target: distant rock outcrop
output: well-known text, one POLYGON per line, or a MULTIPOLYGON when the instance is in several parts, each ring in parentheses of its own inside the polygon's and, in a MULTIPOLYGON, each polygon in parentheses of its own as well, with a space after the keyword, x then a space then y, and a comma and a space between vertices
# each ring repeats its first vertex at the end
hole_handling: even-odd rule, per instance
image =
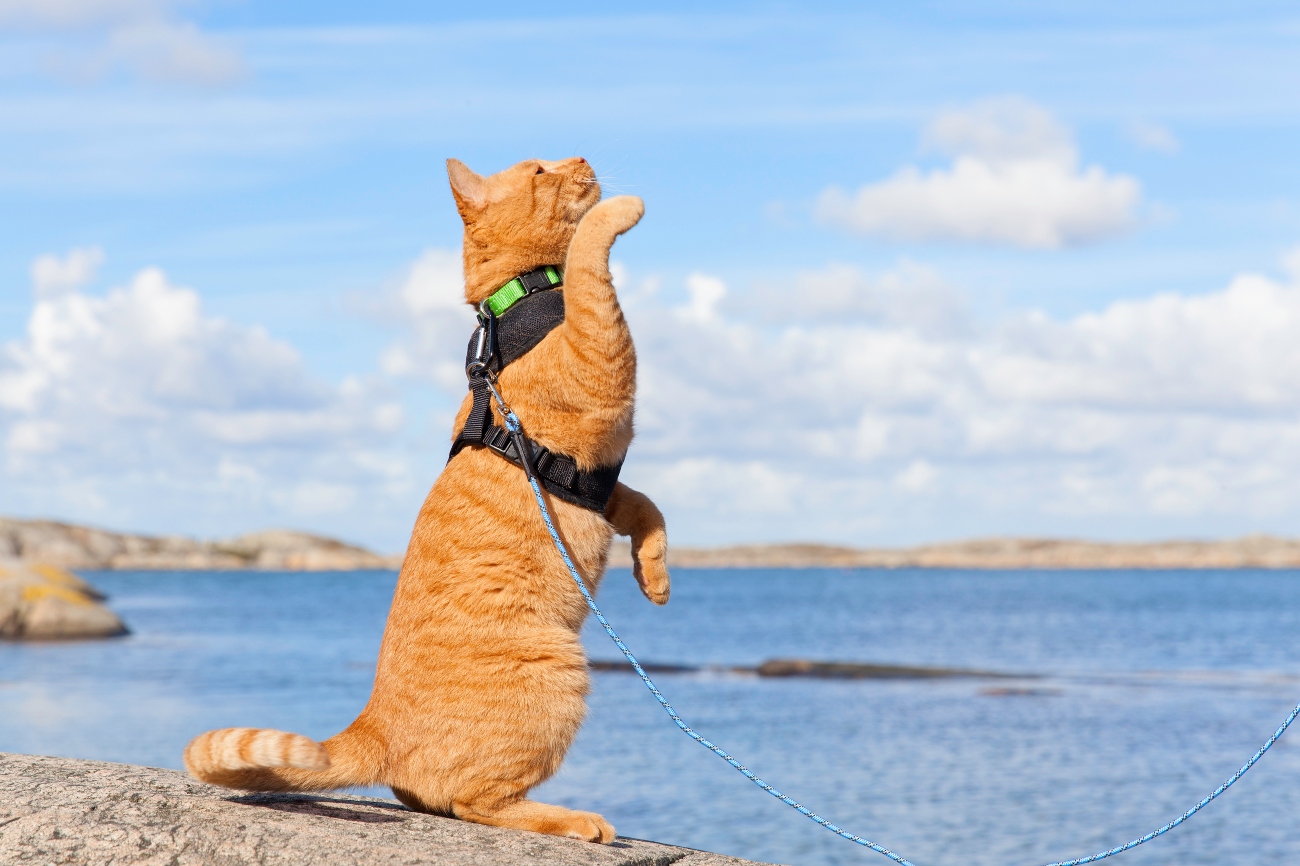
MULTIPOLYGON (((860 548, 809 543, 763 544, 704 548, 669 545, 669 565, 688 568, 945 568, 968 569, 1167 569, 1300 568, 1300 540, 1256 535, 1231 540, 1122 543, 1027 538, 987 538, 899 548, 860 548)), ((0 556, 76 569, 247 569, 321 571, 400 568, 402 555, 386 556, 331 538, 290 530, 267 530, 225 540, 205 541, 179 536, 152 536, 118 533, 60 522, 0 518, 0 556)), ((631 567, 630 546, 625 542, 614 543, 609 564, 616 567, 631 567)))
POLYGON ((119 618, 102 603, 104 595, 80 578, 60 568, 46 564, 32 564, 10 559, 0 559, 0 638, 30 640, 112 637, 126 633, 127 629, 119 618))
MULTIPOLYGON (((1300 540, 1253 535, 1238 539, 1219 541, 1178 541, 1139 543, 1117 543, 1031 538, 989 538, 901 548, 859 548, 813 544, 744 545, 712 548, 669 546, 669 565, 690 568, 942 568, 969 569, 1169 569, 1300 568, 1300 540)), ((631 559, 627 543, 615 544, 610 564, 630 568, 631 559)))
POLYGON ((410 811, 396 802, 342 794, 243 794, 198 783, 180 772, 127 765, 0 753, 0 859, 3 863, 129 866, 305 866, 534 866, 758 866, 745 860, 624 837, 605 845, 474 824, 410 811))
POLYGON ((322 571, 397 568, 402 557, 388 557, 333 539, 298 531, 274 530, 252 533, 227 540, 203 541, 180 536, 148 536, 121 533, 52 521, 0 518, 0 556, 79 569, 246 569, 322 571))

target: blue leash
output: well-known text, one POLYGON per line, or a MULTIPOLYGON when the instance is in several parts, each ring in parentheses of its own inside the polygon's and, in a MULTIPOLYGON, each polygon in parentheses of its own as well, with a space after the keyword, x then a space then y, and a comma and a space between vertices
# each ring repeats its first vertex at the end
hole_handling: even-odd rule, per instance
MULTIPOLYGON (((915 866, 911 862, 881 845, 849 832, 826 820, 767 783, 726 752, 691 729, 679 716, 643 669, 634 655, 605 618, 573 563, 556 529, 533 470, 520 421, 504 402, 490 378, 489 385, 523 462, 526 474, 548 531, 570 574, 595 617, 655 698, 680 730, 725 761, 760 788, 813 821, 840 836, 887 857, 902 866, 915 866)), ((1197 804, 1174 820, 1154 831, 1120 846, 1079 859, 1053 862, 1047 866, 1080 866, 1107 858, 1124 852, 1164 834, 1181 824, 1229 788, 1261 758, 1300 714, 1300 705, 1297 705, 1278 729, 1258 751, 1230 778, 1197 804)))

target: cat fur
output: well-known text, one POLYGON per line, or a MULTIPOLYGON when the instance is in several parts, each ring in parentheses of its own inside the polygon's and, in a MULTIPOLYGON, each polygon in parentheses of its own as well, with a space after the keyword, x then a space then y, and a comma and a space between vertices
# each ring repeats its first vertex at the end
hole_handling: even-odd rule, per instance
MULTIPOLYGON (((530 801, 527 793, 557 771, 584 718, 590 677, 579 633, 588 611, 542 523, 523 471, 485 448, 465 448, 441 472, 420 511, 403 564, 382 643, 372 696, 356 721, 321 744, 298 734, 244 727, 212 731, 195 738, 184 751, 185 764, 194 777, 213 784, 254 791, 321 791, 353 786, 386 785, 411 809, 487 824, 607 843, 615 830, 601 815, 530 801)), ((636 362, 632 340, 607 268, 611 244, 643 216, 642 200, 624 195, 603 201, 592 167, 579 157, 557 162, 530 160, 482 178, 457 160, 447 160, 453 196, 464 223, 465 300, 474 306, 513 277, 543 265, 563 263, 565 319, 535 347, 501 371, 499 387, 533 439, 588 469, 621 461, 632 441, 636 362)), ((603 515, 549 496, 548 505, 576 566, 593 593, 601 580, 613 534, 631 536, 636 578, 644 595, 657 605, 666 603, 670 590, 663 516, 649 498, 619 483, 603 515)), ((467 395, 453 429, 460 430, 472 404, 467 395)))

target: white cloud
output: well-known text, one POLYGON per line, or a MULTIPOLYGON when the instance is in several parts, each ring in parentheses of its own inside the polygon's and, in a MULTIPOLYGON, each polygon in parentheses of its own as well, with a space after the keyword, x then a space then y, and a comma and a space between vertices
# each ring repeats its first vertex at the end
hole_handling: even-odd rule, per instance
POLYGON ((464 350, 476 321, 472 308, 465 302, 461 252, 444 249, 427 249, 409 268, 393 299, 394 316, 406 326, 403 339, 388 348, 381 359, 381 367, 388 375, 429 379, 450 392, 464 390, 464 350))
POLYGON ((629 275, 627 267, 621 261, 611 260, 609 267, 613 283, 620 299, 621 306, 625 309, 632 309, 644 304, 655 303, 662 281, 655 275, 645 277, 634 283, 629 275))
POLYGON ((312 480, 304 482, 294 487, 287 496, 282 494, 277 497, 288 505, 292 513, 302 515, 312 515, 345 511, 354 505, 357 497, 357 490, 352 485, 324 483, 312 480))
MULTIPOLYGON (((814 539, 885 543, 989 532, 1123 534, 1164 521, 1177 534, 1225 534, 1300 516, 1300 383, 1300 278, 1242 274, 1217 291, 1122 300, 1067 320, 1025 311, 988 324, 974 319, 960 292, 931 268, 907 260, 883 275, 838 265, 747 288, 692 273, 684 306, 630 287, 656 284, 619 268, 639 357, 638 438, 624 475, 666 509, 677 542, 814 539)), ((393 525, 436 467, 413 479, 403 411, 381 383, 353 376, 335 384, 313 377, 292 347, 257 328, 205 314, 199 295, 150 268, 103 295, 87 291, 101 254, 86 249, 32 264, 34 301, 25 336, 0 348, 0 507, 131 525, 123 502, 230 514, 262 524, 304 521, 348 535, 364 514, 393 525)), ((450 250, 428 250, 392 288, 391 313, 405 328, 383 359, 390 376, 445 388, 448 404, 463 393, 462 351, 474 317, 461 299, 460 257, 450 250)), ((424 445, 440 465, 449 424, 440 419, 424 445)))
POLYGON ((871 277, 854 266, 833 263, 818 271, 806 271, 795 275, 792 281, 761 285, 756 293, 764 313, 774 322, 805 321, 839 321, 845 319, 928 333, 950 333, 967 329, 970 322, 964 296, 932 268, 905 258, 893 270, 871 277))
POLYGON ((30 270, 34 294, 39 298, 53 298, 85 286, 93 280, 103 260, 103 253, 98 247, 74 249, 64 259, 54 255, 42 255, 33 262, 30 270))
POLYGON ((1091 243, 1126 232, 1134 226, 1141 195, 1139 183, 1133 177, 1112 174, 1097 165, 1082 167, 1070 133, 1044 109, 1021 98, 984 101, 965 109, 946 112, 935 118, 924 136, 926 143, 954 157, 950 166, 927 171, 908 165, 888 179, 861 187, 855 194, 834 186, 821 193, 815 210, 820 220, 858 233, 908 241, 951 240, 1007 244, 1030 248, 1054 248, 1091 243))
POLYGON ((142 270, 126 285, 99 296, 82 291, 101 257, 97 250, 77 250, 62 258, 42 257, 33 264, 34 301, 24 337, 0 347, 0 422, 7 509, 29 509, 31 501, 122 503, 125 489, 143 486, 155 500, 192 493, 212 506, 231 499, 271 503, 288 488, 300 490, 288 499, 296 513, 337 509, 351 496, 393 483, 391 471, 375 468, 378 457, 402 422, 402 410, 380 384, 351 377, 336 386, 312 376, 295 349, 259 328, 207 315, 196 291, 175 285, 156 267, 142 270), (20 488, 31 495, 13 500, 20 488))
POLYGON ((238 79, 246 72, 242 57, 232 45, 200 30, 193 22, 178 20, 175 14, 179 5, 175 0, 0 0, 0 26, 42 30, 74 36, 68 48, 51 58, 48 65, 69 78, 91 80, 102 78, 117 69, 125 69, 149 81, 204 86, 222 85, 238 79), (95 39, 88 51, 79 37, 87 33, 95 39))
POLYGON ((0 24, 53 28, 71 28, 110 25, 161 17, 175 4, 169 0, 0 0, 0 24))
POLYGON ((1242 532, 1300 513, 1300 327, 1300 282, 1244 273, 1222 289, 1199 295, 1168 294, 1122 301, 1067 320, 1026 312, 986 325, 972 319, 958 292, 920 264, 904 263, 891 273, 871 277, 845 265, 793 276, 778 289, 729 290, 739 299, 710 320, 682 316, 680 307, 643 306, 629 312, 639 359, 638 438, 626 470, 627 481, 657 499, 688 540, 826 538, 888 543, 891 529, 912 533, 1048 532, 1126 534, 1160 520, 1177 520, 1180 534, 1242 532))
POLYGON ((1181 143, 1171 130, 1167 127, 1151 121, 1134 121, 1127 126, 1126 133, 1133 142, 1143 149, 1168 154, 1177 154, 1181 149, 1181 143))
POLYGON ((717 318, 717 308, 727 293, 726 285, 721 279, 698 273, 691 273, 686 280, 686 287, 689 294, 689 302, 677 310, 679 317, 687 321, 699 324, 707 324, 717 318))
POLYGON ((913 493, 920 493, 931 487, 938 473, 934 466, 927 460, 919 458, 910 462, 905 469, 898 474, 895 479, 895 485, 902 490, 913 493))
POLYGON ((970 155, 992 164, 1005 164, 1025 160, 1047 159, 1061 163, 1078 159, 1070 132, 1045 109, 1027 100, 1019 98, 1002 98, 977 102, 967 108, 947 110, 935 117, 923 134, 923 143, 928 147, 954 157, 970 155))
POLYGON ((735 515, 743 518, 748 515, 774 515, 788 518, 794 510, 794 494, 803 480, 797 474, 786 472, 764 460, 738 461, 710 455, 700 457, 686 456, 663 467, 657 481, 661 487, 672 491, 672 496, 663 498, 665 502, 706 502, 715 514, 735 515))
POLYGON ((1296 247, 1283 253, 1281 259, 1283 267, 1293 282, 1300 284, 1300 247, 1296 247))
POLYGON ((199 30, 197 26, 188 22, 146 21, 113 29, 108 35, 107 43, 98 61, 103 66, 119 65, 131 69, 144 79, 165 83, 172 82, 206 86, 222 85, 240 78, 245 72, 243 60, 231 46, 199 30))
POLYGON ((1141 486, 1153 511, 1164 514, 1191 514, 1213 504, 1214 497, 1223 490, 1210 466, 1178 466, 1172 467, 1160 465, 1153 468, 1141 477, 1141 486))
POLYGON ((1038 316, 1011 323, 1004 329, 1002 350, 983 364, 984 380, 990 393, 1012 400, 1122 408, 1161 407, 1222 412, 1283 411, 1300 406, 1300 354, 1294 350, 1300 330, 1300 305, 1295 287, 1263 276, 1246 274, 1235 278, 1224 291, 1198 296, 1164 294, 1145 299, 1115 302, 1099 313, 1086 314, 1064 324, 1038 316))

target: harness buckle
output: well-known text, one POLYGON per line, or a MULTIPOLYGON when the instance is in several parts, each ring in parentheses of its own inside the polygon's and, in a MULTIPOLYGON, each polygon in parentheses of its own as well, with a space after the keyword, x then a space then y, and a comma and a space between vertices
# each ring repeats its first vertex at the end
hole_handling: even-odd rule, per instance
POLYGON ((484 444, 508 459, 521 465, 530 479, 534 478, 537 472, 536 464, 542 458, 551 456, 549 450, 527 438, 517 417, 505 402, 497 387, 495 377, 490 372, 482 378, 496 403, 499 413, 506 422, 505 430, 492 425, 490 437, 485 436, 484 444))
POLYGON ((532 456, 534 467, 538 474, 545 475, 554 458, 554 454, 547 448, 535 442, 531 442, 536 448, 532 456))
POLYGON ((493 425, 485 434, 482 444, 508 460, 530 470, 529 475, 544 475, 549 467, 555 459, 555 455, 547 448, 532 440, 512 432, 508 429, 493 425), (521 451, 521 437, 524 445, 521 451))
POLYGON ((552 281, 546 272, 546 268, 539 268, 535 270, 519 276, 518 278, 525 291, 529 294, 542 290, 549 289, 552 287, 552 281))

